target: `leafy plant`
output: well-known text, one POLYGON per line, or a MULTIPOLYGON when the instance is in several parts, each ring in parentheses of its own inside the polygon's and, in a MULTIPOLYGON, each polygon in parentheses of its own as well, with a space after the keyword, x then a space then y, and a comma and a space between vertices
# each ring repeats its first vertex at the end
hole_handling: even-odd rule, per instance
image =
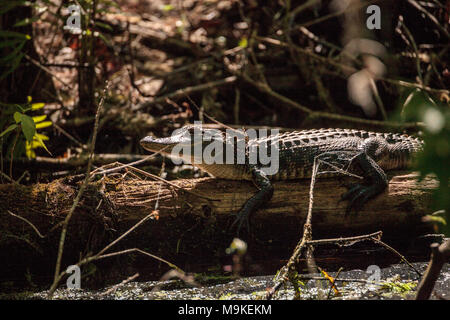
POLYGON ((49 137, 36 131, 39 129, 43 129, 52 125, 51 121, 46 120, 47 115, 31 116, 27 114, 36 110, 42 109, 45 105, 44 103, 31 103, 32 99, 29 96, 27 104, 8 104, 0 103, 3 108, 0 120, 0 128, 7 127, 0 134, 1 141, 9 141, 8 148, 9 152, 12 156, 18 156, 25 152, 26 156, 29 158, 36 158, 35 149, 39 148, 43 148, 50 154, 51 154, 44 142, 45 141, 49 140, 49 137), (9 139, 12 133, 15 133, 13 140, 9 139), (18 140, 22 137, 21 141, 18 140))
MULTIPOLYGON (((0 30, 0 49, 2 52, 3 57, 0 58, 0 68, 3 69, 0 75, 0 81, 6 77, 11 73, 18 68, 25 54, 22 50, 27 42, 32 39, 30 35, 8 30, 0 30)), ((6 14, 11 10, 19 6, 28 6, 32 4, 28 1, 20 0, 22 1, 4 1, 0 2, 0 17, 6 14)), ((12 25, 13 28, 22 27, 27 25, 39 19, 39 15, 18 21, 12 25)))
POLYGON ((450 190, 449 186, 450 172, 450 108, 442 102, 436 101, 424 91, 418 90, 414 90, 408 94, 403 104, 402 113, 403 118, 408 121, 418 121, 423 122, 425 126, 422 138, 425 144, 423 152, 419 154, 416 164, 416 168, 420 171, 421 179, 426 175, 431 173, 435 174, 439 181, 439 187, 434 194, 434 210, 445 210, 445 215, 440 216, 441 231, 450 236, 450 230, 448 222, 450 221, 450 190))
POLYGON ((399 277, 395 276, 382 283, 381 289, 387 290, 392 292, 395 293, 401 294, 410 292, 416 288, 418 283, 414 282, 402 282, 399 277))

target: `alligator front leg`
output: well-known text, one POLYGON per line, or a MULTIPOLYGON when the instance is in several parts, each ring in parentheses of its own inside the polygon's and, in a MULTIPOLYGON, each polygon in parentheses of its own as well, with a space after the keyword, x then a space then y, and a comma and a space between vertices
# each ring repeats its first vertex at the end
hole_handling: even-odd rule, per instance
POLYGON ((237 223, 237 233, 239 236, 239 232, 244 222, 249 230, 249 215, 253 212, 257 211, 260 207, 266 203, 272 198, 273 192, 273 187, 269 179, 265 173, 259 168, 255 167, 251 167, 252 180, 259 190, 256 194, 251 197, 243 206, 237 215, 235 220, 232 225, 233 228, 237 223))
POLYGON ((363 172, 363 177, 365 178, 366 184, 353 184, 346 193, 342 196, 341 200, 348 200, 349 202, 346 212, 346 215, 350 213, 353 208, 357 213, 366 202, 370 199, 383 192, 386 188, 388 184, 387 176, 383 170, 367 153, 363 152, 356 156, 353 160, 359 165, 363 172))

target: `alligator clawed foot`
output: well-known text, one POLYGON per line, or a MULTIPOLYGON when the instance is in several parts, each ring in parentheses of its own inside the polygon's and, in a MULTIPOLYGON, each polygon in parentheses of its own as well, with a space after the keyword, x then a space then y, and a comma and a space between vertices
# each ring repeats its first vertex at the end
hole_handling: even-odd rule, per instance
POLYGON ((373 187, 367 186, 360 184, 354 184, 348 187, 348 191, 342 195, 340 201, 348 200, 349 203, 346 209, 345 216, 348 216, 352 210, 357 214, 361 210, 363 206, 372 196, 376 194, 373 187))
POLYGON ((249 234, 250 232, 249 213, 241 210, 237 215, 236 213, 236 218, 232 224, 230 228, 231 229, 232 229, 237 225, 236 235, 239 236, 240 231, 243 225, 244 224, 245 224, 248 232, 249 234))

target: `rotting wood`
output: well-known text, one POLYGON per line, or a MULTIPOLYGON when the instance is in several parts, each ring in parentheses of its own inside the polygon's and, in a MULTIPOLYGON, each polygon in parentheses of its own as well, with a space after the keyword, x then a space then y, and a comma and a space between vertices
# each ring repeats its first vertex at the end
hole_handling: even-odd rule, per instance
MULTIPOLYGON (((107 177, 90 183, 74 213, 68 229, 63 265, 70 265, 78 262, 81 252, 95 252, 109 244, 151 212, 160 218, 147 221, 121 241, 116 250, 139 248, 181 266, 185 263, 216 263, 225 256, 225 250, 236 235, 230 227, 239 208, 256 190, 251 182, 219 180, 211 178, 176 180, 170 182, 179 187, 174 187, 162 181, 144 181, 131 172, 107 177), (219 200, 208 200, 202 196, 219 200)), ((341 193, 346 190, 343 184, 349 179, 317 179, 315 188, 313 217, 314 239, 360 235, 381 230, 385 241, 392 244, 412 243, 416 237, 433 231, 431 226, 423 223, 421 217, 430 213, 432 192, 438 185, 438 180, 428 175, 420 184, 416 180, 417 174, 397 173, 390 181, 388 191, 371 201, 356 215, 344 216, 346 202, 338 202, 341 193)), ((35 274, 44 275, 53 270, 61 224, 72 205, 81 183, 65 184, 61 178, 48 184, 38 184, 27 186, 8 184, 0 184, 0 257, 4 262, 0 268, 1 273, 7 276, 19 276, 30 270, 35 274)), ((287 258, 301 235, 308 206, 310 179, 294 181, 275 182, 275 195, 268 205, 252 215, 250 235, 243 235, 249 246, 248 255, 260 261, 278 260, 287 258)), ((129 258, 130 270, 142 272, 150 265, 152 272, 167 272, 166 266, 142 257, 132 263, 134 258, 129 258)), ((100 265, 105 274, 121 272, 120 263, 109 260, 100 265)))
MULTIPOLYGON (((153 224, 154 229, 163 224, 164 219, 190 216, 199 218, 214 219, 232 218, 243 204, 257 189, 249 182, 222 180, 207 178, 178 180, 170 181, 181 188, 175 188, 161 181, 146 181, 138 179, 116 179, 106 178, 101 181, 90 183, 90 190, 83 198, 83 211, 97 212, 97 217, 107 211, 112 211, 119 224, 129 224, 140 220, 155 208, 156 201, 158 201, 159 220, 153 224), (189 192, 183 192, 183 189, 200 194, 210 199, 200 198, 189 192), (107 209, 105 202, 111 203, 107 209)), ((345 192, 344 182, 349 179, 318 179, 315 189, 315 195, 313 224, 316 230, 331 230, 335 233, 341 231, 361 233, 362 231, 379 230, 394 230, 398 228, 413 228, 422 226, 421 217, 430 213, 432 192, 438 185, 438 181, 431 176, 427 176, 420 182, 416 182, 417 174, 413 173, 404 174, 400 173, 390 179, 388 191, 368 202, 358 214, 344 215, 346 202, 340 201, 340 195, 345 192)), ((76 191, 76 186, 65 185, 58 181, 47 184, 38 184, 30 186, 0 185, 0 211, 4 213, 8 210, 29 220, 43 233, 51 228, 53 223, 64 216, 69 209, 76 191)), ((309 180, 274 182, 275 192, 271 202, 251 217, 254 225, 271 223, 276 228, 283 228, 283 222, 293 218, 299 222, 297 227, 300 233, 302 222, 306 216, 309 197, 309 180)), ((24 222, 8 214, 3 214, 0 226, 2 232, 14 225, 20 225, 22 229, 24 222)))

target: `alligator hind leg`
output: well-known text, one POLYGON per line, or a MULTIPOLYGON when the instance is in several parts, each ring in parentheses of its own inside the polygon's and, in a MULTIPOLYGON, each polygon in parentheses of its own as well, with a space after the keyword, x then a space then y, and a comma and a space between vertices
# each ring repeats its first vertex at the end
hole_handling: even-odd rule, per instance
POLYGON ((231 227, 237 224, 237 232, 238 236, 241 228, 244 223, 246 224, 248 231, 249 229, 249 215, 253 212, 257 211, 260 207, 266 203, 272 198, 273 192, 273 187, 269 179, 265 173, 261 169, 256 167, 252 167, 251 170, 253 183, 258 187, 259 191, 254 195, 243 205, 231 227))
POLYGON ((350 213, 353 208, 357 213, 366 202, 370 199, 383 192, 386 188, 388 184, 387 176, 380 166, 365 152, 360 152, 353 160, 359 165, 363 172, 363 176, 368 184, 355 184, 351 186, 347 192, 342 195, 342 200, 348 200, 349 202, 346 212, 346 215, 350 213))

